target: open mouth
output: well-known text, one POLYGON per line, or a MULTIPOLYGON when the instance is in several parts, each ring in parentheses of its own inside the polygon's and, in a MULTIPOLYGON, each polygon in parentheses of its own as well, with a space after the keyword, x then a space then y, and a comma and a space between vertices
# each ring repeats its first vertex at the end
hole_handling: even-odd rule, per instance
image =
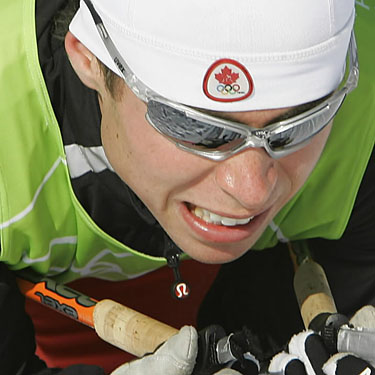
POLYGON ((264 223, 269 214, 270 208, 267 209, 253 216, 241 217, 239 215, 236 217, 224 216, 210 211, 199 206, 194 205, 185 201, 180 205, 182 217, 195 234, 198 235, 198 238, 213 243, 234 243, 242 241, 250 241, 253 236, 257 233, 264 223))
POLYGON ((201 207, 188 204, 188 207, 191 213, 197 217, 203 220, 207 223, 212 224, 223 226, 230 226, 230 227, 234 226, 245 225, 249 223, 255 216, 250 216, 242 218, 236 218, 223 216, 219 215, 201 207))

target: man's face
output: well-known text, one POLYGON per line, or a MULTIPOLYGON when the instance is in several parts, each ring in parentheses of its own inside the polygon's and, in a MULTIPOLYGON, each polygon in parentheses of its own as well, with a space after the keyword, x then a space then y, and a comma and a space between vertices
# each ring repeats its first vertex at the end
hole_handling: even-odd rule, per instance
MULTIPOLYGON (((313 169, 323 149, 330 131, 331 125, 316 135, 306 147, 286 157, 277 160, 270 158, 263 149, 248 149, 224 161, 216 162, 182 151, 151 127, 145 118, 146 105, 127 89, 121 100, 115 100, 107 93, 102 93, 100 102, 102 113, 102 140, 107 157, 117 173, 132 189, 145 204, 169 235, 180 248, 196 260, 209 263, 224 263, 236 259, 250 249, 279 210, 290 200, 303 184, 313 169), (241 220, 253 217, 246 225, 229 219, 241 220), (223 225, 231 221, 234 225, 223 225)), ((260 128, 291 108, 281 109, 241 112, 227 114, 231 119, 260 128)))

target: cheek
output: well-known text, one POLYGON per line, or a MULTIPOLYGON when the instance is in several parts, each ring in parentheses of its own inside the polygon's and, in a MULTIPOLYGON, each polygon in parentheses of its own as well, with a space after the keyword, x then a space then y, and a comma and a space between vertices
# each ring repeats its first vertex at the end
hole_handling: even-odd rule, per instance
POLYGON ((173 192, 181 190, 198 180, 210 169, 209 163, 180 150, 171 142, 161 135, 149 124, 145 118, 146 107, 142 102, 129 100, 121 106, 115 105, 106 112, 102 112, 102 140, 106 155, 116 172, 149 207, 154 206, 154 197, 158 195, 158 204, 162 204, 173 192))
POLYGON ((332 122, 312 139, 310 143, 305 147, 289 156, 280 160, 280 163, 285 172, 287 173, 292 184, 292 190, 290 198, 300 189, 314 168, 319 159, 327 140, 331 130, 332 122))

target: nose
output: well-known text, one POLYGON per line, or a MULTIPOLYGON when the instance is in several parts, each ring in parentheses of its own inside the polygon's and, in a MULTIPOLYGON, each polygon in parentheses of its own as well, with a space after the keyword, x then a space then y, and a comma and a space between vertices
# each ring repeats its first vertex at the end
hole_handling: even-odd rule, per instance
POLYGON ((218 164, 215 173, 216 182, 224 192, 228 194, 244 207, 250 211, 262 211, 271 197, 277 183, 278 176, 275 164, 275 160, 271 159, 263 150, 250 149, 232 157, 218 164))

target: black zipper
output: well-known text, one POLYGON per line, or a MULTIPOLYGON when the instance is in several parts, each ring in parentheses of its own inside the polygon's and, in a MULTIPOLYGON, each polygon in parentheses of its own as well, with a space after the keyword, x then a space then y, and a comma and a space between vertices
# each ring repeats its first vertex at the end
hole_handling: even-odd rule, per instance
POLYGON ((171 293, 174 298, 181 300, 187 298, 190 294, 190 288, 186 281, 182 279, 179 268, 180 256, 182 252, 173 242, 167 235, 166 238, 166 243, 164 253, 165 259, 166 257, 168 267, 172 269, 174 276, 174 282, 171 287, 171 293))

